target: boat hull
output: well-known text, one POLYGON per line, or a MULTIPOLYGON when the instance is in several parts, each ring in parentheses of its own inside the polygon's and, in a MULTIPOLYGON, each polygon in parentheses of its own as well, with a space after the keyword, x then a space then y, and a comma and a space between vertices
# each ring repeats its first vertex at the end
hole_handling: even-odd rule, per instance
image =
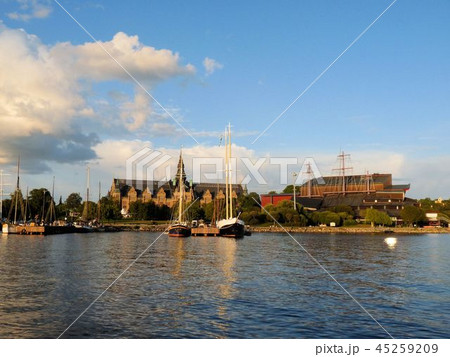
POLYGON ((219 235, 223 237, 234 238, 242 238, 244 237, 245 227, 244 225, 238 222, 222 226, 219 230, 219 235))
POLYGON ((189 237, 191 234, 191 228, 183 225, 173 225, 169 227, 168 233, 169 237, 189 237))

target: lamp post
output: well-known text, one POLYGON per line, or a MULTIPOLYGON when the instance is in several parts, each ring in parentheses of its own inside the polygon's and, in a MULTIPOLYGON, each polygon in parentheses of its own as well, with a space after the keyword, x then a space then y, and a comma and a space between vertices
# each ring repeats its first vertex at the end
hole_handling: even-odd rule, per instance
POLYGON ((293 177, 293 189, 294 205, 294 210, 298 209, 296 207, 296 195, 295 180, 296 182, 295 178, 298 174, 295 172, 292 173, 293 177))

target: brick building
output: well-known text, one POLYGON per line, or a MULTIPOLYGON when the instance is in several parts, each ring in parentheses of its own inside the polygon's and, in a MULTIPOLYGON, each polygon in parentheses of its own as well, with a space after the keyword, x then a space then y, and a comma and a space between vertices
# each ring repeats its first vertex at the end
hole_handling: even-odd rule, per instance
MULTIPOLYGON (((177 172, 177 176, 173 179, 161 185, 159 182, 143 180, 130 180, 114 178, 109 192, 109 196, 120 205, 123 214, 128 213, 131 203, 138 201, 145 202, 153 201, 158 205, 165 205, 171 207, 178 202, 179 196, 178 182, 182 182, 185 187, 185 193, 184 201, 188 203, 198 198, 201 205, 205 205, 216 199, 225 199, 225 183, 193 183, 187 181, 183 162, 180 156, 177 172), (182 165, 181 170, 181 178, 180 175, 180 165, 182 165)), ((239 184, 232 184, 232 194, 235 199, 240 195, 246 193, 246 188, 239 184)))

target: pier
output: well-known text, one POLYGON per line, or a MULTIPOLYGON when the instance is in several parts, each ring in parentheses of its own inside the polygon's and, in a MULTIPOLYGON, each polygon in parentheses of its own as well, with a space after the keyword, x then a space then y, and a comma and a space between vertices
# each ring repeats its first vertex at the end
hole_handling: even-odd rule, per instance
POLYGON ((219 228, 215 227, 197 227, 191 229, 191 235, 194 236, 213 236, 215 237, 219 235, 219 228))
MULTIPOLYGON (((86 227, 64 226, 36 226, 27 225, 25 226, 16 226, 15 229, 16 229, 15 234, 22 235, 50 235, 57 234, 78 233, 84 233, 93 232, 94 230, 86 227)), ((15 233, 10 231, 10 235, 15 233)))

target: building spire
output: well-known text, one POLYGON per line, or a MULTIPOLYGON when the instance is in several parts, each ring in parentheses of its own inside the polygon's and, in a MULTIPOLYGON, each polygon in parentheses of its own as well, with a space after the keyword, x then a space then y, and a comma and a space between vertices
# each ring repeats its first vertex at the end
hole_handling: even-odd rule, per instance
POLYGON ((180 181, 180 174, 181 176, 181 182, 185 182, 186 180, 186 176, 184 167, 184 163, 182 157, 182 148, 180 151, 179 161, 177 167, 177 174, 176 179, 178 184, 180 181))

